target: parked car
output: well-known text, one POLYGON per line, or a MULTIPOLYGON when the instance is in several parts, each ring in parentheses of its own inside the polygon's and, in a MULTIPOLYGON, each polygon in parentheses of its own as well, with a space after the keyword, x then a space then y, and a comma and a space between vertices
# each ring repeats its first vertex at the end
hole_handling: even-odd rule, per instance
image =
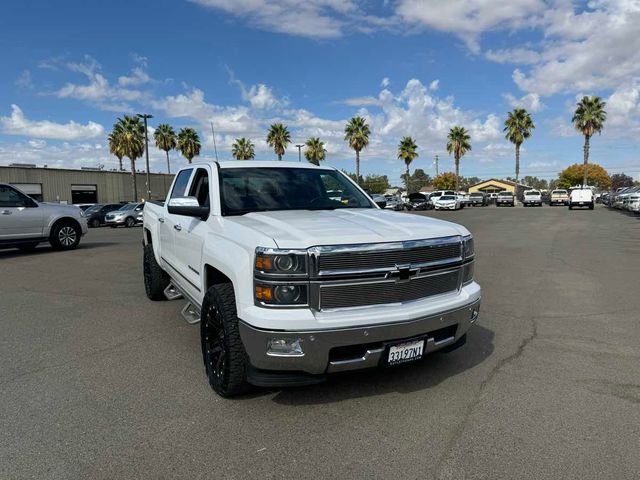
POLYGON ((593 192, 590 188, 587 187, 583 188, 576 188, 571 190, 569 198, 569 210, 579 207, 587 207, 592 210, 594 209, 594 203, 593 192))
POLYGON ((96 204, 90 203, 84 203, 80 204, 75 204, 73 205, 79 208, 83 211, 85 211, 89 208, 95 205, 96 204))
POLYGON ((488 204, 488 198, 486 194, 481 192, 474 192, 469 194, 469 204, 473 206, 487 206, 488 204))
POLYGON ((635 193, 631 194, 628 200, 628 211, 633 213, 637 215, 640 214, 640 193, 635 193))
POLYGON ((334 168, 289 162, 252 162, 197 163, 180 168, 174 178, 168 200, 162 204, 149 201, 145 207, 143 234, 143 275, 146 294, 150 300, 186 298, 183 316, 190 323, 200 322, 202 356, 209 384, 220 395, 229 397, 244 392, 249 384, 269 387, 307 385, 322 382, 329 374, 379 366, 391 367, 417 360, 436 350, 448 351, 464 345, 469 328, 478 320, 481 290, 473 278, 474 239, 465 227, 425 216, 383 212, 352 180, 334 168), (347 202, 332 200, 324 189, 327 184, 339 186, 347 202))
POLYGON ((404 203, 399 196, 385 196, 386 200, 386 204, 384 208, 387 209, 395 211, 400 211, 404 209, 404 203))
POLYGON ((411 210, 426 210, 430 208, 431 204, 429 200, 425 194, 418 192, 409 194, 407 204, 411 210))
POLYGON ((118 209, 106 214, 105 217, 105 224, 113 228, 117 228, 119 226, 124 226, 128 228, 135 226, 138 221, 138 215, 144 208, 145 203, 128 203, 123 205, 118 209))
POLYGON ((495 204, 497 199, 498 193, 494 192, 488 194, 488 203, 491 204, 495 204))
POLYGON ((559 205, 568 205, 569 201, 569 195, 567 190, 561 189, 556 189, 551 192, 550 201, 550 206, 559 205))
POLYGON ((495 202, 496 202, 496 206, 508 206, 515 207, 515 198, 513 193, 508 191, 502 191, 497 194, 495 202))
POLYGON ((470 197, 468 192, 460 191, 456 194, 460 204, 460 208, 463 208, 468 205, 470 201, 470 197))
POLYGON ((111 203, 109 204, 97 204, 91 207, 84 212, 88 222, 88 226, 93 228, 101 226, 106 224, 106 214, 122 207, 122 204, 111 203))
POLYGON ((524 192, 522 204, 525 206, 542 206, 542 196, 540 191, 536 190, 528 190, 524 192))
POLYGON ((79 244, 81 237, 87 233, 87 223, 82 210, 72 205, 37 202, 12 185, 0 184, 0 248, 18 248, 24 251, 33 250, 40 243, 48 241, 55 250, 68 250, 76 248, 79 244))
POLYGON ((444 195, 437 197, 434 201, 434 210, 456 210, 461 208, 460 200, 457 195, 444 195))
POLYGON ((379 207, 384 209, 386 206, 387 201, 385 196, 380 194, 372 194, 371 197, 372 199, 379 207))

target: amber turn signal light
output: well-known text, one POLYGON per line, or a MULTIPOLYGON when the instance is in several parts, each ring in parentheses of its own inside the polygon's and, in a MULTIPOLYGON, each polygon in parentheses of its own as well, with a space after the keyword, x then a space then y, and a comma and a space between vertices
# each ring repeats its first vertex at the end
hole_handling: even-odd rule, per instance
MULTIPOLYGON (((265 302, 269 302, 273 300, 273 291, 271 287, 259 286, 255 286, 255 296, 256 300, 265 302)), ((257 260, 256 263, 257 265, 257 260)))
POLYGON ((257 255, 255 261, 255 268, 260 271, 270 271, 273 269, 273 265, 272 258, 268 256, 257 255))

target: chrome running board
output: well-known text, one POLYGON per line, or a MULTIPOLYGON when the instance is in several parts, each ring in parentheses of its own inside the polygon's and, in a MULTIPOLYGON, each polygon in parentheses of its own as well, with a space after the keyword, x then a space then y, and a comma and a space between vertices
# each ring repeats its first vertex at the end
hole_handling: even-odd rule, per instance
POLYGON ((182 310, 181 313, 184 319, 187 323, 191 325, 199 323, 201 318, 201 314, 199 309, 194 305, 192 303, 188 302, 182 310))
POLYGON ((173 283, 171 283, 165 288, 164 293, 165 297, 169 300, 175 300, 181 298, 183 296, 181 292, 177 289, 173 283))

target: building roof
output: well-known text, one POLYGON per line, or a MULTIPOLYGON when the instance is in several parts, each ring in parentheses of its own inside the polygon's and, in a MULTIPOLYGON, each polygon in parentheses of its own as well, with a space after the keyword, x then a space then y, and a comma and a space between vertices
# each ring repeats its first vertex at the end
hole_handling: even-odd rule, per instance
MULTIPOLYGON (((499 183, 506 184, 511 186, 515 186, 515 182, 508 180, 498 179, 490 178, 492 179, 485 180, 469 186, 469 188, 475 187, 486 183, 499 183)), ((530 188, 529 186, 518 182, 518 186, 526 188, 530 188)))

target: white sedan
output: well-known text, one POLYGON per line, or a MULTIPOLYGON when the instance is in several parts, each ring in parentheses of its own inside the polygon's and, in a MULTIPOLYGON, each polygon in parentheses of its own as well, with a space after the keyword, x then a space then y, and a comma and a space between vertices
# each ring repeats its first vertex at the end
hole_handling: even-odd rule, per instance
POLYGON ((461 203, 458 197, 454 195, 442 195, 434 200, 434 210, 456 210, 460 208, 461 203))

